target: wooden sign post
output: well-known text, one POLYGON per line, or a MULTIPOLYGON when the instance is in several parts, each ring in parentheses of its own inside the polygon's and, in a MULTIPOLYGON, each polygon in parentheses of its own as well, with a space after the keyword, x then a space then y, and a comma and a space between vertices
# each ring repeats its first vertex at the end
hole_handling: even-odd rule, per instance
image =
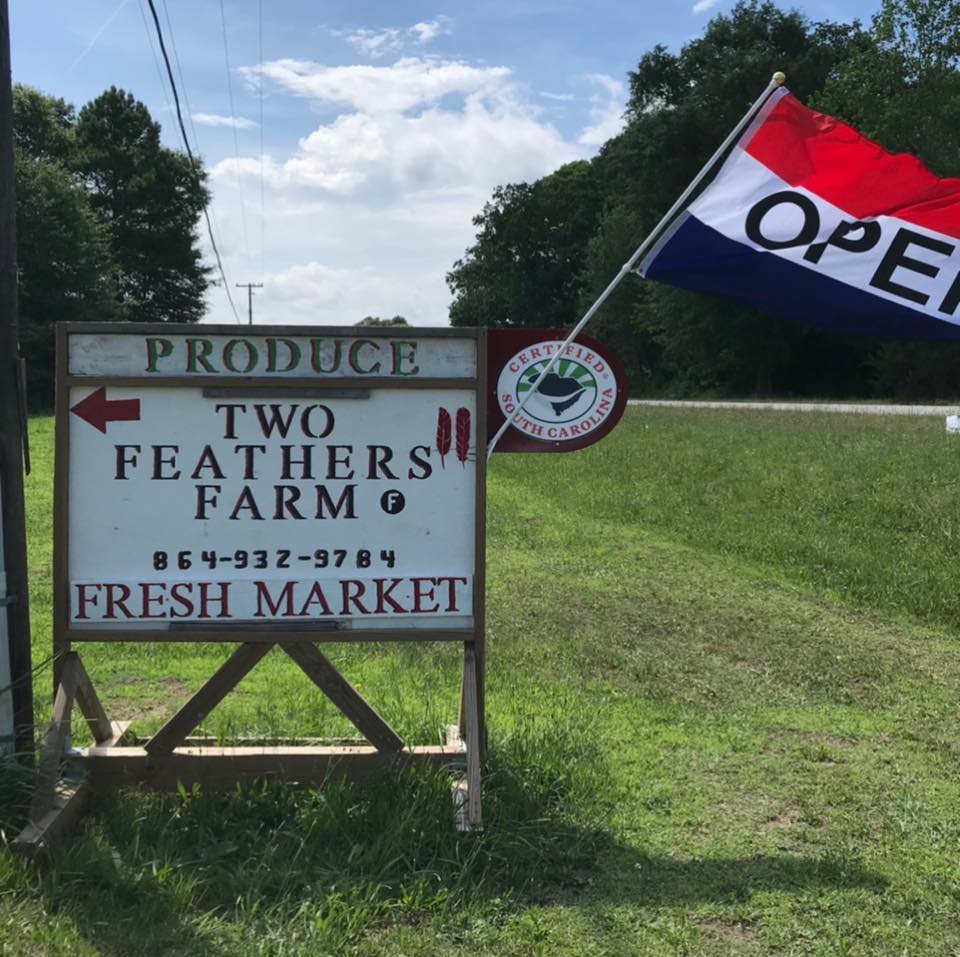
POLYGON ((59 328, 56 427, 55 530, 55 707, 30 826, 19 839, 22 850, 41 847, 69 818, 86 790, 119 786, 230 788, 239 782, 273 774, 300 785, 318 785, 335 773, 357 778, 394 766, 466 763, 466 818, 471 827, 481 823, 480 773, 484 743, 484 576, 486 389, 486 334, 483 330, 193 326, 84 323, 59 328), (441 641, 462 643, 464 657, 459 732, 442 745, 409 745, 319 650, 325 642, 441 641), (370 743, 348 747, 197 747, 189 735, 244 676, 275 646, 292 658, 370 743), (130 745, 128 727, 109 720, 77 651, 87 642, 132 642, 227 642, 237 645, 232 655, 152 737, 130 745), (96 740, 86 749, 69 749, 71 710, 77 703, 96 740), (64 759, 83 773, 74 785, 57 784, 64 759))

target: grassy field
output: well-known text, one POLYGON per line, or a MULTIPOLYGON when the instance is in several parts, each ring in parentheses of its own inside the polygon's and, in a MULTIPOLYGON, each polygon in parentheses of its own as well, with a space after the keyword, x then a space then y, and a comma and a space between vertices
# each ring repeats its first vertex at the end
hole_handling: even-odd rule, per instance
MULTIPOLYGON (((452 829, 448 784, 442 777, 393 778, 364 789, 338 785, 307 795, 269 785, 228 795, 116 796, 100 800, 45 873, 34 874, 0 847, 0 954, 7 955, 459 955, 960 955, 960 591, 956 585, 960 539, 960 442, 936 419, 633 409, 611 437, 588 451, 564 456, 497 456, 490 479, 488 555, 490 760, 484 833, 459 836, 452 829)), ((455 714, 458 676, 455 649, 344 648, 334 659, 405 737, 430 743, 455 714)), ((226 650, 152 647, 85 650, 84 659, 115 717, 135 717, 137 731, 150 731, 211 672, 226 650)), ((206 727, 217 736, 351 733, 293 666, 274 651, 211 717, 206 727)), ((52 422, 33 421, 34 474, 28 484, 37 663, 50 654, 50 539, 52 422)), ((23 784, 0 773, 0 824, 11 838, 22 814, 23 784)), ((49 713, 49 668, 37 675, 38 707, 49 713)))

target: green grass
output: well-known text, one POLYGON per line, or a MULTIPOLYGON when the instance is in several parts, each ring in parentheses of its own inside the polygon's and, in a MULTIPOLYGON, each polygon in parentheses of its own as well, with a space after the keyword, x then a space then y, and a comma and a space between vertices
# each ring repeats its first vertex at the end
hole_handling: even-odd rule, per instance
MULTIPOLYGON (((442 776, 413 776, 301 794, 268 784, 225 795, 115 795, 96 800, 81 829, 38 875, 0 848, 0 955, 467 955, 950 955, 960 953, 960 674, 957 587, 959 442, 943 433, 942 419, 632 409, 611 437, 588 451, 564 456, 497 456, 490 479, 488 527, 488 710, 491 740, 483 833, 460 836, 452 828, 448 783, 442 776)), ((432 742, 457 711, 458 659, 452 647, 343 647, 334 659, 403 735, 432 742)), ((82 655, 113 716, 134 718, 140 732, 152 731, 228 653, 219 647, 91 646, 82 655)), ((224 737, 352 734, 294 666, 274 651, 212 716, 205 727, 224 737)), ((50 529, 52 422, 33 421, 34 474, 28 482, 36 662, 50 655, 50 529)), ((0 822, 10 838, 21 818, 28 782, 11 770, 0 774, 0 822)), ((38 711, 49 714, 49 668, 37 676, 38 711)))

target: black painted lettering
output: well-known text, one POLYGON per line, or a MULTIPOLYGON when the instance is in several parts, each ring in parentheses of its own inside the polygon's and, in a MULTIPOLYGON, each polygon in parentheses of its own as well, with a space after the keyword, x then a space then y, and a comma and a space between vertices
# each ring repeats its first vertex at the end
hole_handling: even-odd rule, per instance
POLYGON ((305 408, 301 415, 301 430, 306 437, 321 439, 326 437, 333 431, 335 419, 332 412, 326 405, 312 405, 305 408), (314 431, 317 424, 312 418, 314 412, 320 412, 324 417, 319 431, 314 431))
POLYGON ((271 437, 274 431, 278 432, 281 438, 286 438, 296 412, 299 406, 295 404, 291 405, 285 419, 282 416, 280 404, 269 404, 269 415, 265 411, 268 407, 258 403, 254 408, 263 435, 267 438, 271 437))
POLYGON ((294 458, 293 451, 297 446, 289 445, 281 445, 281 479, 290 480, 296 478, 308 480, 314 479, 312 457, 313 447, 309 445, 303 445, 299 446, 302 454, 302 458, 294 458), (299 476, 293 476, 292 471, 295 467, 301 471, 299 476))
POLYGON ((266 453, 266 445, 252 445, 242 444, 235 447, 235 453, 243 452, 244 461, 244 471, 243 478, 246 480, 251 480, 256 478, 254 466, 254 453, 258 452, 262 454, 266 453))
POLYGON ((278 485, 274 486, 275 494, 275 503, 274 520, 283 520, 289 517, 296 520, 303 520, 304 516, 296 509, 295 504, 300 498, 300 490, 295 486, 278 485))
POLYGON ((141 445, 115 445, 116 461, 115 480, 128 480, 127 466, 136 467, 138 462, 136 453, 141 451, 141 445), (130 450, 133 454, 128 455, 126 450, 130 450))
POLYGON ((820 226, 820 218, 816 205, 806 196, 797 192, 786 190, 772 194, 758 201, 748 212, 745 224, 746 235, 751 241, 765 249, 776 250, 809 245, 817 236, 820 226), (761 228, 765 216, 772 210, 781 205, 793 205, 803 213, 803 222, 801 227, 792 239, 771 239, 764 235, 761 228))
POLYGON ((224 438, 231 439, 237 439, 235 428, 235 416, 237 409, 244 413, 246 412, 246 405, 242 404, 225 403, 215 405, 215 411, 219 412, 224 409, 225 415, 225 425, 224 438))
POLYGON ((929 295, 894 281, 893 276, 895 271, 900 268, 931 278, 936 278, 941 267, 905 255, 911 244, 949 257, 955 249, 955 245, 926 236, 902 226, 898 231, 869 283, 876 288, 924 306, 929 301, 929 295))
POLYGON ((960 304, 960 273, 958 273, 939 308, 939 311, 949 315, 953 315, 960 304))
POLYGON ((838 224, 826 241, 811 245, 804 255, 805 260, 815 264, 819 262, 827 247, 832 246, 847 252, 856 253, 866 252, 876 246, 880 239, 882 231, 880 224, 875 221, 850 221, 844 220, 838 224), (860 235, 854 236, 858 231, 860 235))
POLYGON ((381 477, 377 472, 382 472, 384 477, 395 480, 399 477, 389 469, 388 464, 392 460, 393 452, 389 447, 378 445, 368 445, 368 464, 367 479, 374 480, 381 477))
POLYGON ((328 445, 327 450, 328 460, 326 477, 330 480, 348 480, 354 477, 355 472, 351 465, 350 459, 354 448, 350 445, 328 445), (340 465, 349 471, 343 474, 338 473, 340 465), (340 456, 343 451, 343 457, 340 456))
POLYGON ((355 491, 357 487, 354 483, 345 487, 338 500, 335 504, 325 485, 316 486, 317 500, 315 518, 320 519, 341 517, 341 511, 345 512, 342 517, 346 519, 356 519, 355 504, 355 491))
POLYGON ((222 489, 220 485, 209 485, 201 484, 196 486, 197 498, 195 517, 196 520, 204 520, 208 518, 207 508, 216 508, 218 502, 217 493, 221 493, 222 489))
POLYGON ((409 454, 410 460, 414 466, 419 467, 417 471, 412 467, 408 469, 408 479, 413 480, 417 479, 422 480, 429 478, 432 473, 433 469, 428 459, 431 453, 431 446, 420 445, 414 447, 409 454))
MULTIPOLYGON (((181 472, 176 466, 176 456, 179 451, 179 447, 175 445, 153 445, 152 449, 153 453, 153 466, 151 480, 175 480, 180 477, 181 472), (170 466, 175 472, 164 474, 164 466, 170 466), (170 456, 164 456, 165 451, 171 452, 170 456)), ((216 477, 223 478, 222 474, 216 477)))
POLYGON ((252 492, 249 486, 244 486, 229 517, 230 520, 239 520, 241 511, 248 511, 250 515, 242 516, 255 520, 263 520, 263 517, 258 507, 252 492))
POLYGON ((195 469, 190 477, 195 480, 201 477, 201 472, 205 469, 209 469, 212 474, 208 477, 219 479, 224 479, 225 475, 221 468, 214 452, 210 445, 206 445, 203 450, 199 458, 195 469))

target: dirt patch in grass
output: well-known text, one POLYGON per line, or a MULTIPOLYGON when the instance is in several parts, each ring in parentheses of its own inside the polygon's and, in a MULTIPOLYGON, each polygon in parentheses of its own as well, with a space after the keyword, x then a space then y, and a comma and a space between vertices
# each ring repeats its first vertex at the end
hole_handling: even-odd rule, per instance
POLYGON ((168 717, 176 710, 177 702, 185 700, 194 692, 192 686, 182 679, 171 677, 145 683, 142 693, 138 693, 136 697, 126 694, 112 698, 108 705, 108 710, 115 719, 135 721, 139 719, 149 718, 168 717))
POLYGON ((793 827, 801 821, 801 816, 799 812, 794 809, 787 808, 780 811, 764 822, 763 828, 766 830, 773 830, 793 827))
POLYGON ((705 934, 716 939, 731 943, 740 944, 748 943, 755 940, 757 936, 756 930, 748 924, 740 922, 729 922, 718 919, 712 919, 700 923, 701 928, 705 934))

